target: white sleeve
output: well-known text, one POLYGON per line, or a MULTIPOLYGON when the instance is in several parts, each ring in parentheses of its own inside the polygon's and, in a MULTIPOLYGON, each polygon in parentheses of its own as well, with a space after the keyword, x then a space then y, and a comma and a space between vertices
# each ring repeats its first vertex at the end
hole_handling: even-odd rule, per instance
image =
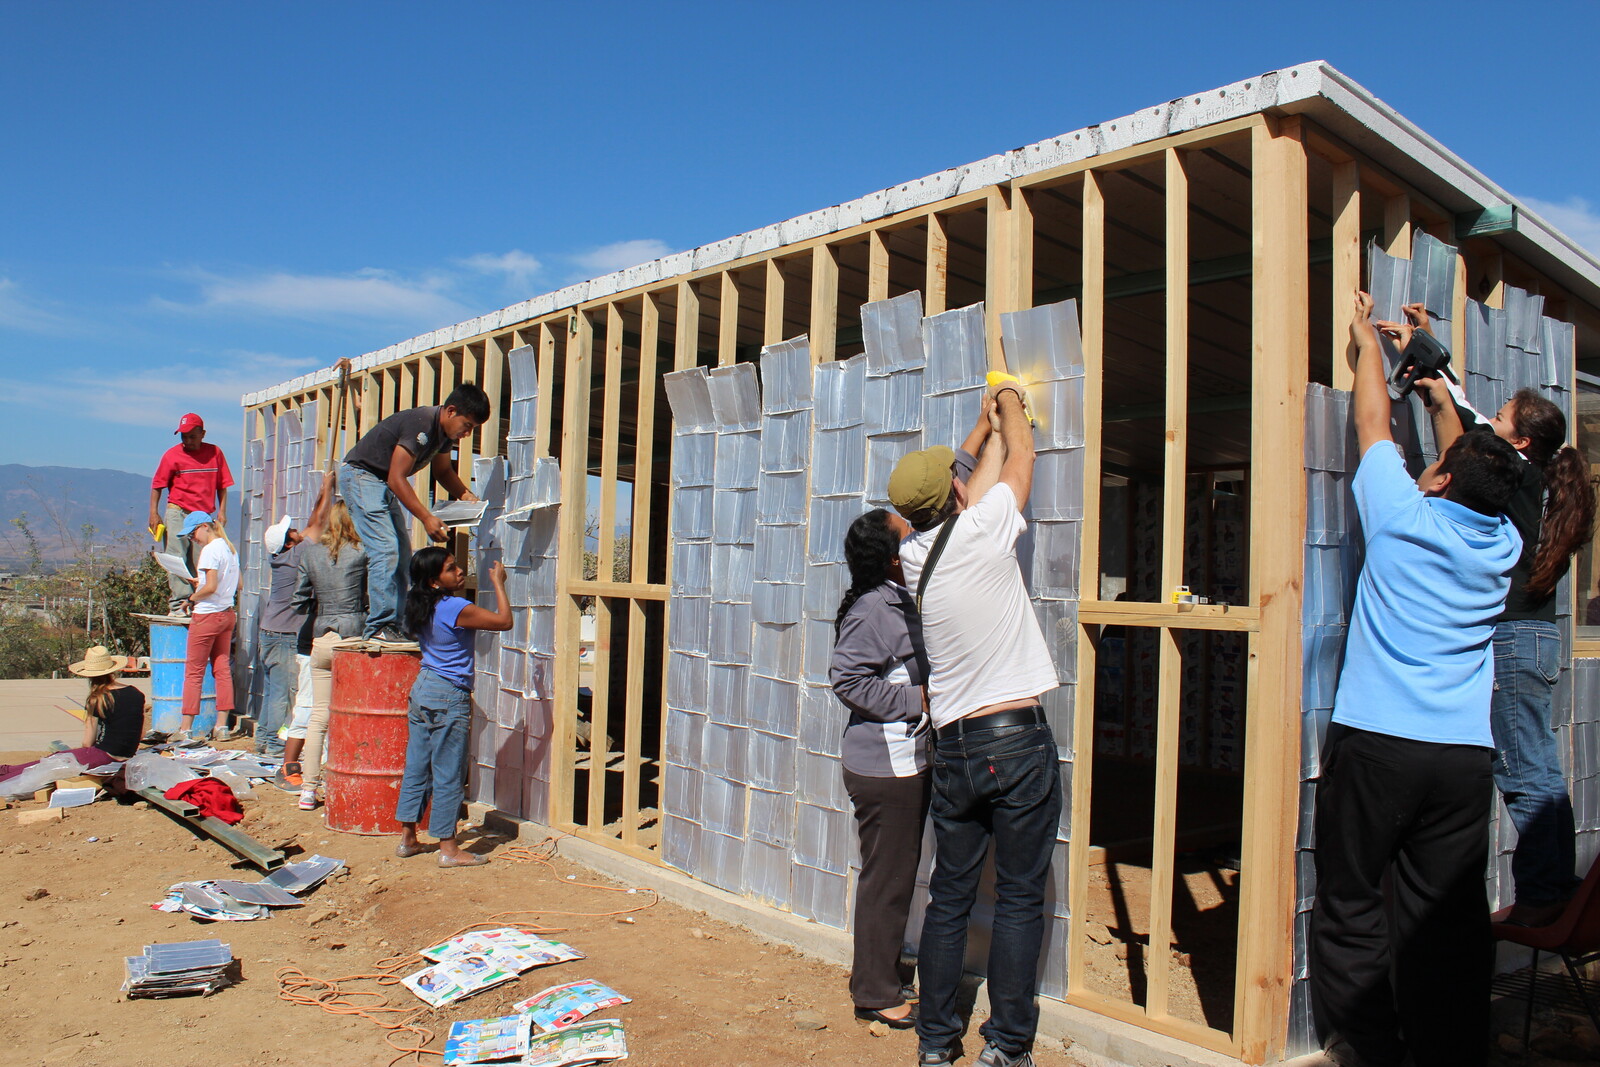
POLYGON ((1005 551, 1012 551, 1017 540, 1026 529, 1026 522, 1018 509, 1015 495, 1010 486, 1003 481, 997 483, 987 491, 981 499, 967 509, 966 513, 972 516, 978 530, 993 541, 997 547, 1005 551))

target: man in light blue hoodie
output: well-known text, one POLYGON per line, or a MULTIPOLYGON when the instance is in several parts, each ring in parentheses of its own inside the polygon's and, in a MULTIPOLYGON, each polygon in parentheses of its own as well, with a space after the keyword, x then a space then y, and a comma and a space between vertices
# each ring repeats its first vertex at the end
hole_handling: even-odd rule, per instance
POLYGON ((1352 484, 1366 547, 1323 763, 1315 813, 1317 892, 1312 922, 1311 979, 1318 1029, 1338 1061, 1370 1067, 1482 1065, 1486 1060, 1492 951, 1484 880, 1493 787, 1490 706, 1494 674, 1490 643, 1522 542, 1503 510, 1517 484, 1520 456, 1492 433, 1465 433, 1414 483, 1390 435, 1391 407, 1368 295, 1360 293, 1352 332, 1359 351, 1352 400, 1361 460, 1352 484))

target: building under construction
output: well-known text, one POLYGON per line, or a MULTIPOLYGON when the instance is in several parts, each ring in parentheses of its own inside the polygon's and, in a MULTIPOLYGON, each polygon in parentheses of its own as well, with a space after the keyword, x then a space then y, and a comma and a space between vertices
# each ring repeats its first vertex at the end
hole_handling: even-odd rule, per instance
MULTIPOLYGON (((1305 982, 1314 790, 1360 552, 1351 534, 1350 293, 1370 288, 1382 317, 1398 319, 1400 303, 1426 302, 1474 404, 1491 411, 1519 387, 1534 386, 1566 409, 1580 448, 1599 459, 1600 382, 1579 372, 1600 360, 1600 263, 1438 142, 1330 66, 1311 62, 1180 99, 529 300, 355 359, 355 404, 337 420, 332 371, 246 395, 245 607, 267 587, 261 532, 279 513, 307 514, 322 458, 397 409, 438 403, 458 381, 480 382, 495 410, 456 461, 490 508, 460 554, 507 565, 515 628, 479 637, 472 798, 828 926, 849 928, 856 838, 837 758, 845 713, 825 685, 848 521, 885 500, 887 473, 907 449, 960 443, 990 367, 1022 371, 1041 424, 1024 567, 1062 682, 1046 699, 1067 791, 1050 888, 1044 996, 1250 1063, 1274 1062, 1315 1047, 1305 982), (1181 584, 1210 603, 1172 603, 1181 584)), ((1560 592, 1564 656, 1556 706, 1586 867, 1600 841, 1600 633, 1573 626, 1596 587, 1590 549, 1560 592)), ((1414 464, 1434 454, 1430 426, 1417 402, 1396 436, 1414 464)), ((1499 818, 1488 893, 1498 905, 1509 891, 1510 819, 1499 818)), ((981 901, 969 950, 978 969, 987 950, 981 901)))

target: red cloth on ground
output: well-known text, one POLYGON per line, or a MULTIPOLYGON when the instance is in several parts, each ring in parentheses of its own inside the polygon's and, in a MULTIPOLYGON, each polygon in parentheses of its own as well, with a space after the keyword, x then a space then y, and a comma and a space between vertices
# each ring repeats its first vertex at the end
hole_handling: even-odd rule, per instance
POLYGON ((202 816, 214 817, 228 824, 234 824, 242 820, 243 812, 230 787, 222 781, 212 778, 198 778, 177 784, 164 793, 167 799, 185 801, 198 808, 202 816))

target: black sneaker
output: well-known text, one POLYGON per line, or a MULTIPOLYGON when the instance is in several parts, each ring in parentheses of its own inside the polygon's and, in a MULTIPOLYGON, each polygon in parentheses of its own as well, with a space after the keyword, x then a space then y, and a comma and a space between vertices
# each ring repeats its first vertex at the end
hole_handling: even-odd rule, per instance
POLYGON ((1013 1056, 1007 1054, 993 1043, 988 1043, 975 1062, 975 1067, 1036 1067, 1030 1051, 1024 1051, 1013 1056))
POLYGON ((917 1067, 952 1067, 962 1055, 962 1049, 959 1041, 943 1049, 935 1050, 928 1050, 919 1048, 918 1054, 917 1067))

